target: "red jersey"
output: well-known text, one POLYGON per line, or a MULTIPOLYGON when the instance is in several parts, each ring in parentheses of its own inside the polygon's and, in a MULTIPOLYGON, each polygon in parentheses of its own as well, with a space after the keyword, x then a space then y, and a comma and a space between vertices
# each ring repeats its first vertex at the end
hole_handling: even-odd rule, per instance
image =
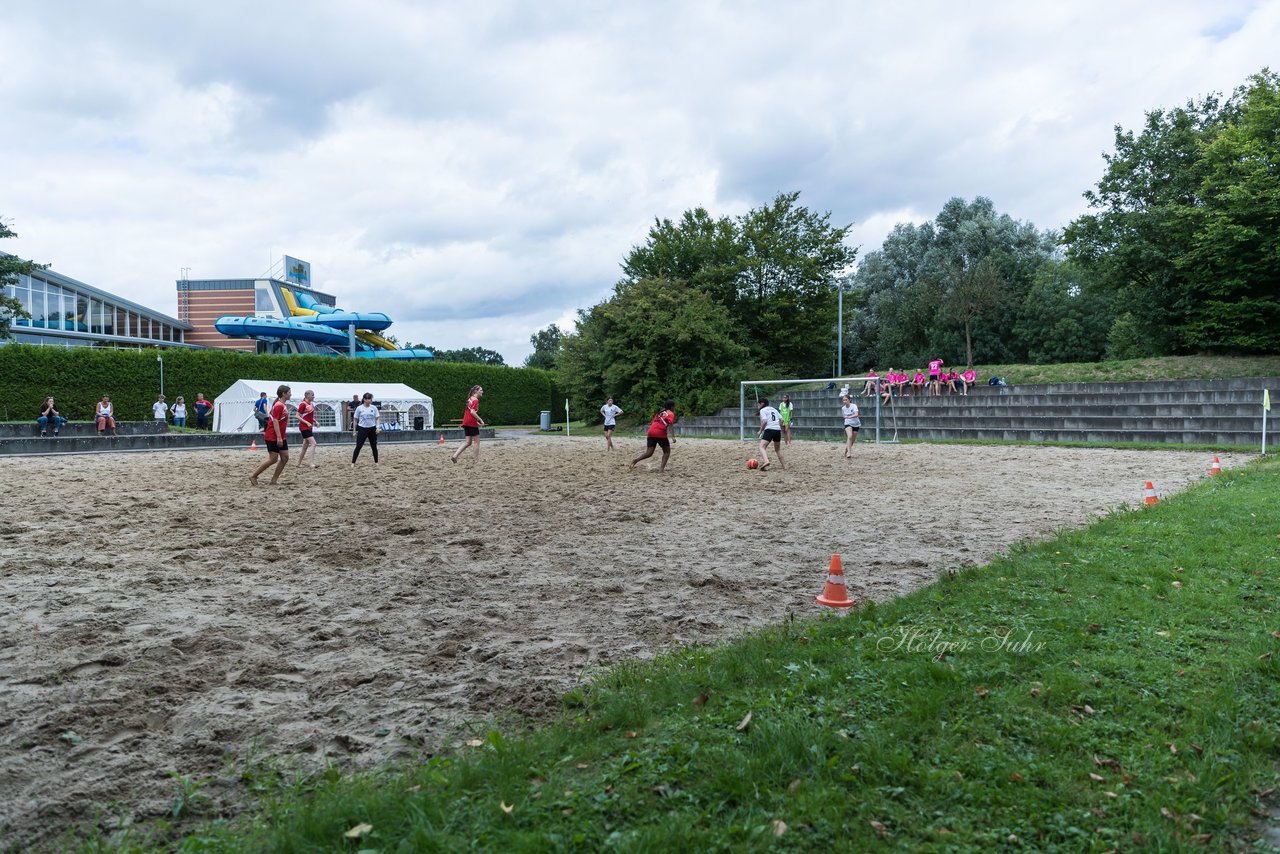
POLYGON ((265 440, 270 441, 284 441, 284 431, 287 426, 289 415, 287 407, 283 401, 277 400, 271 409, 265 431, 265 440), (277 436, 277 424, 281 428, 277 436))
POLYGON ((676 415, 673 410, 664 409, 658 412, 654 417, 647 434, 648 437, 665 439, 668 438, 668 428, 676 422, 676 415))
POLYGON ((478 415, 479 402, 477 397, 470 397, 467 402, 462 421, 462 426, 467 427, 481 427, 478 415))
POLYGON ((304 400, 299 403, 297 408, 298 420, 298 425, 300 430, 314 430, 315 422, 315 405, 304 400))

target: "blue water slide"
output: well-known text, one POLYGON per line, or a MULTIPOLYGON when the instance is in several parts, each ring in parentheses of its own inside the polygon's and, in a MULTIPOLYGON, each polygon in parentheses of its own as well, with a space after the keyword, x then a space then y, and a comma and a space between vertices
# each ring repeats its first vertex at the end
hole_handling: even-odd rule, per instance
POLYGON ((387 329, 393 323, 387 314, 378 312, 359 312, 336 311, 328 313, 319 314, 305 318, 311 325, 321 325, 332 328, 346 330, 349 325, 354 324, 356 329, 378 331, 387 329))
POLYGON ((230 337, 293 339, 331 346, 337 348, 345 348, 348 344, 348 334, 319 324, 305 322, 300 318, 285 319, 266 317, 242 316, 222 316, 215 321, 214 326, 217 331, 230 337))
POLYGON ((314 311, 320 314, 330 314, 341 311, 335 307, 322 304, 317 301, 309 294, 305 292, 295 290, 291 292, 299 306, 302 308, 314 311))

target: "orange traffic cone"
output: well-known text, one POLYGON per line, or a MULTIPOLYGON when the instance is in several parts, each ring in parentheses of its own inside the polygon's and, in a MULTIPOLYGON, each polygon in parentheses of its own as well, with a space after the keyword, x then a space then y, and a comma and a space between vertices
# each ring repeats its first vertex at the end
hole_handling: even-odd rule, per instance
POLYGON ((1144 504, 1147 506, 1151 506, 1157 503, 1159 499, 1155 492, 1153 485, 1151 481, 1146 481, 1144 489, 1144 504))
POLYGON ((833 554, 830 561, 828 577, 822 594, 815 598, 816 603, 826 606, 836 608, 850 608, 856 603, 848 597, 842 567, 841 559, 839 554, 833 554))
POLYGON ((251 441, 251 444, 249 450, 254 451, 258 450, 256 444, 256 439, 255 439, 251 441))
POLYGON ((439 444, 445 444, 445 440, 443 434, 444 433, 440 433, 439 438, 439 444))
POLYGON ((1214 456, 1211 466, 1210 473, 1211 476, 1221 474, 1221 469, 1219 459, 1217 456, 1214 456))

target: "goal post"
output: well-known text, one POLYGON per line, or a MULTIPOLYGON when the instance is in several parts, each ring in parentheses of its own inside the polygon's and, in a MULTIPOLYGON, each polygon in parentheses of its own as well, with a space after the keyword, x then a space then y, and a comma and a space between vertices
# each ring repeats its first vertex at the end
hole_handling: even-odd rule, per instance
MULTIPOLYGON (((740 441, 746 441, 748 387, 772 386, 792 386, 819 383, 832 388, 848 384, 852 396, 859 395, 866 382, 873 381, 875 385, 874 404, 874 419, 875 443, 897 443, 896 430, 892 439, 881 439, 882 410, 881 403, 881 377, 836 377, 780 380, 776 379, 746 380, 740 381, 739 388, 740 441)), ((752 399, 758 399, 759 394, 753 394, 752 399)))

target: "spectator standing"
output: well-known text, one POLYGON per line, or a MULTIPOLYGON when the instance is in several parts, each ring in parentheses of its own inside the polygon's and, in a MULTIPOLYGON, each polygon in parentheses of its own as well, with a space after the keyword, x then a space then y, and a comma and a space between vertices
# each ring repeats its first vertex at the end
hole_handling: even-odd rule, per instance
POLYGON ((791 444, 791 429, 794 413, 794 407, 790 399, 789 394, 783 393, 778 409, 781 417, 783 438, 786 445, 791 444))
POLYGON ((168 406, 165 402, 165 396, 161 393, 153 405, 153 419, 167 424, 168 406))
POLYGON ((54 437, 58 435, 61 427, 67 422, 66 418, 62 417, 56 408, 54 398, 49 395, 42 403, 37 420, 40 427, 40 437, 46 437, 47 430, 51 427, 54 437))
POLYGON ((934 359, 929 362, 928 366, 930 386, 930 394, 933 396, 941 396, 941 370, 944 363, 942 359, 934 359))
POLYGON ((195 409, 197 422, 196 425, 198 429, 210 429, 210 416, 213 409, 213 405, 210 401, 206 400, 202 393, 197 393, 196 400, 193 405, 195 409))
POLYGON ((354 414, 357 407, 361 405, 359 395, 353 393, 351 401, 347 402, 345 406, 346 408, 347 422, 346 429, 350 430, 354 433, 356 427, 354 414))
POLYGON ((185 427, 187 414, 186 407, 183 396, 179 395, 170 409, 173 415, 173 422, 176 427, 185 427))
POLYGON ((258 400, 254 404, 254 415, 258 422, 260 428, 265 429, 269 418, 269 411, 271 404, 266 391, 260 393, 258 400))

